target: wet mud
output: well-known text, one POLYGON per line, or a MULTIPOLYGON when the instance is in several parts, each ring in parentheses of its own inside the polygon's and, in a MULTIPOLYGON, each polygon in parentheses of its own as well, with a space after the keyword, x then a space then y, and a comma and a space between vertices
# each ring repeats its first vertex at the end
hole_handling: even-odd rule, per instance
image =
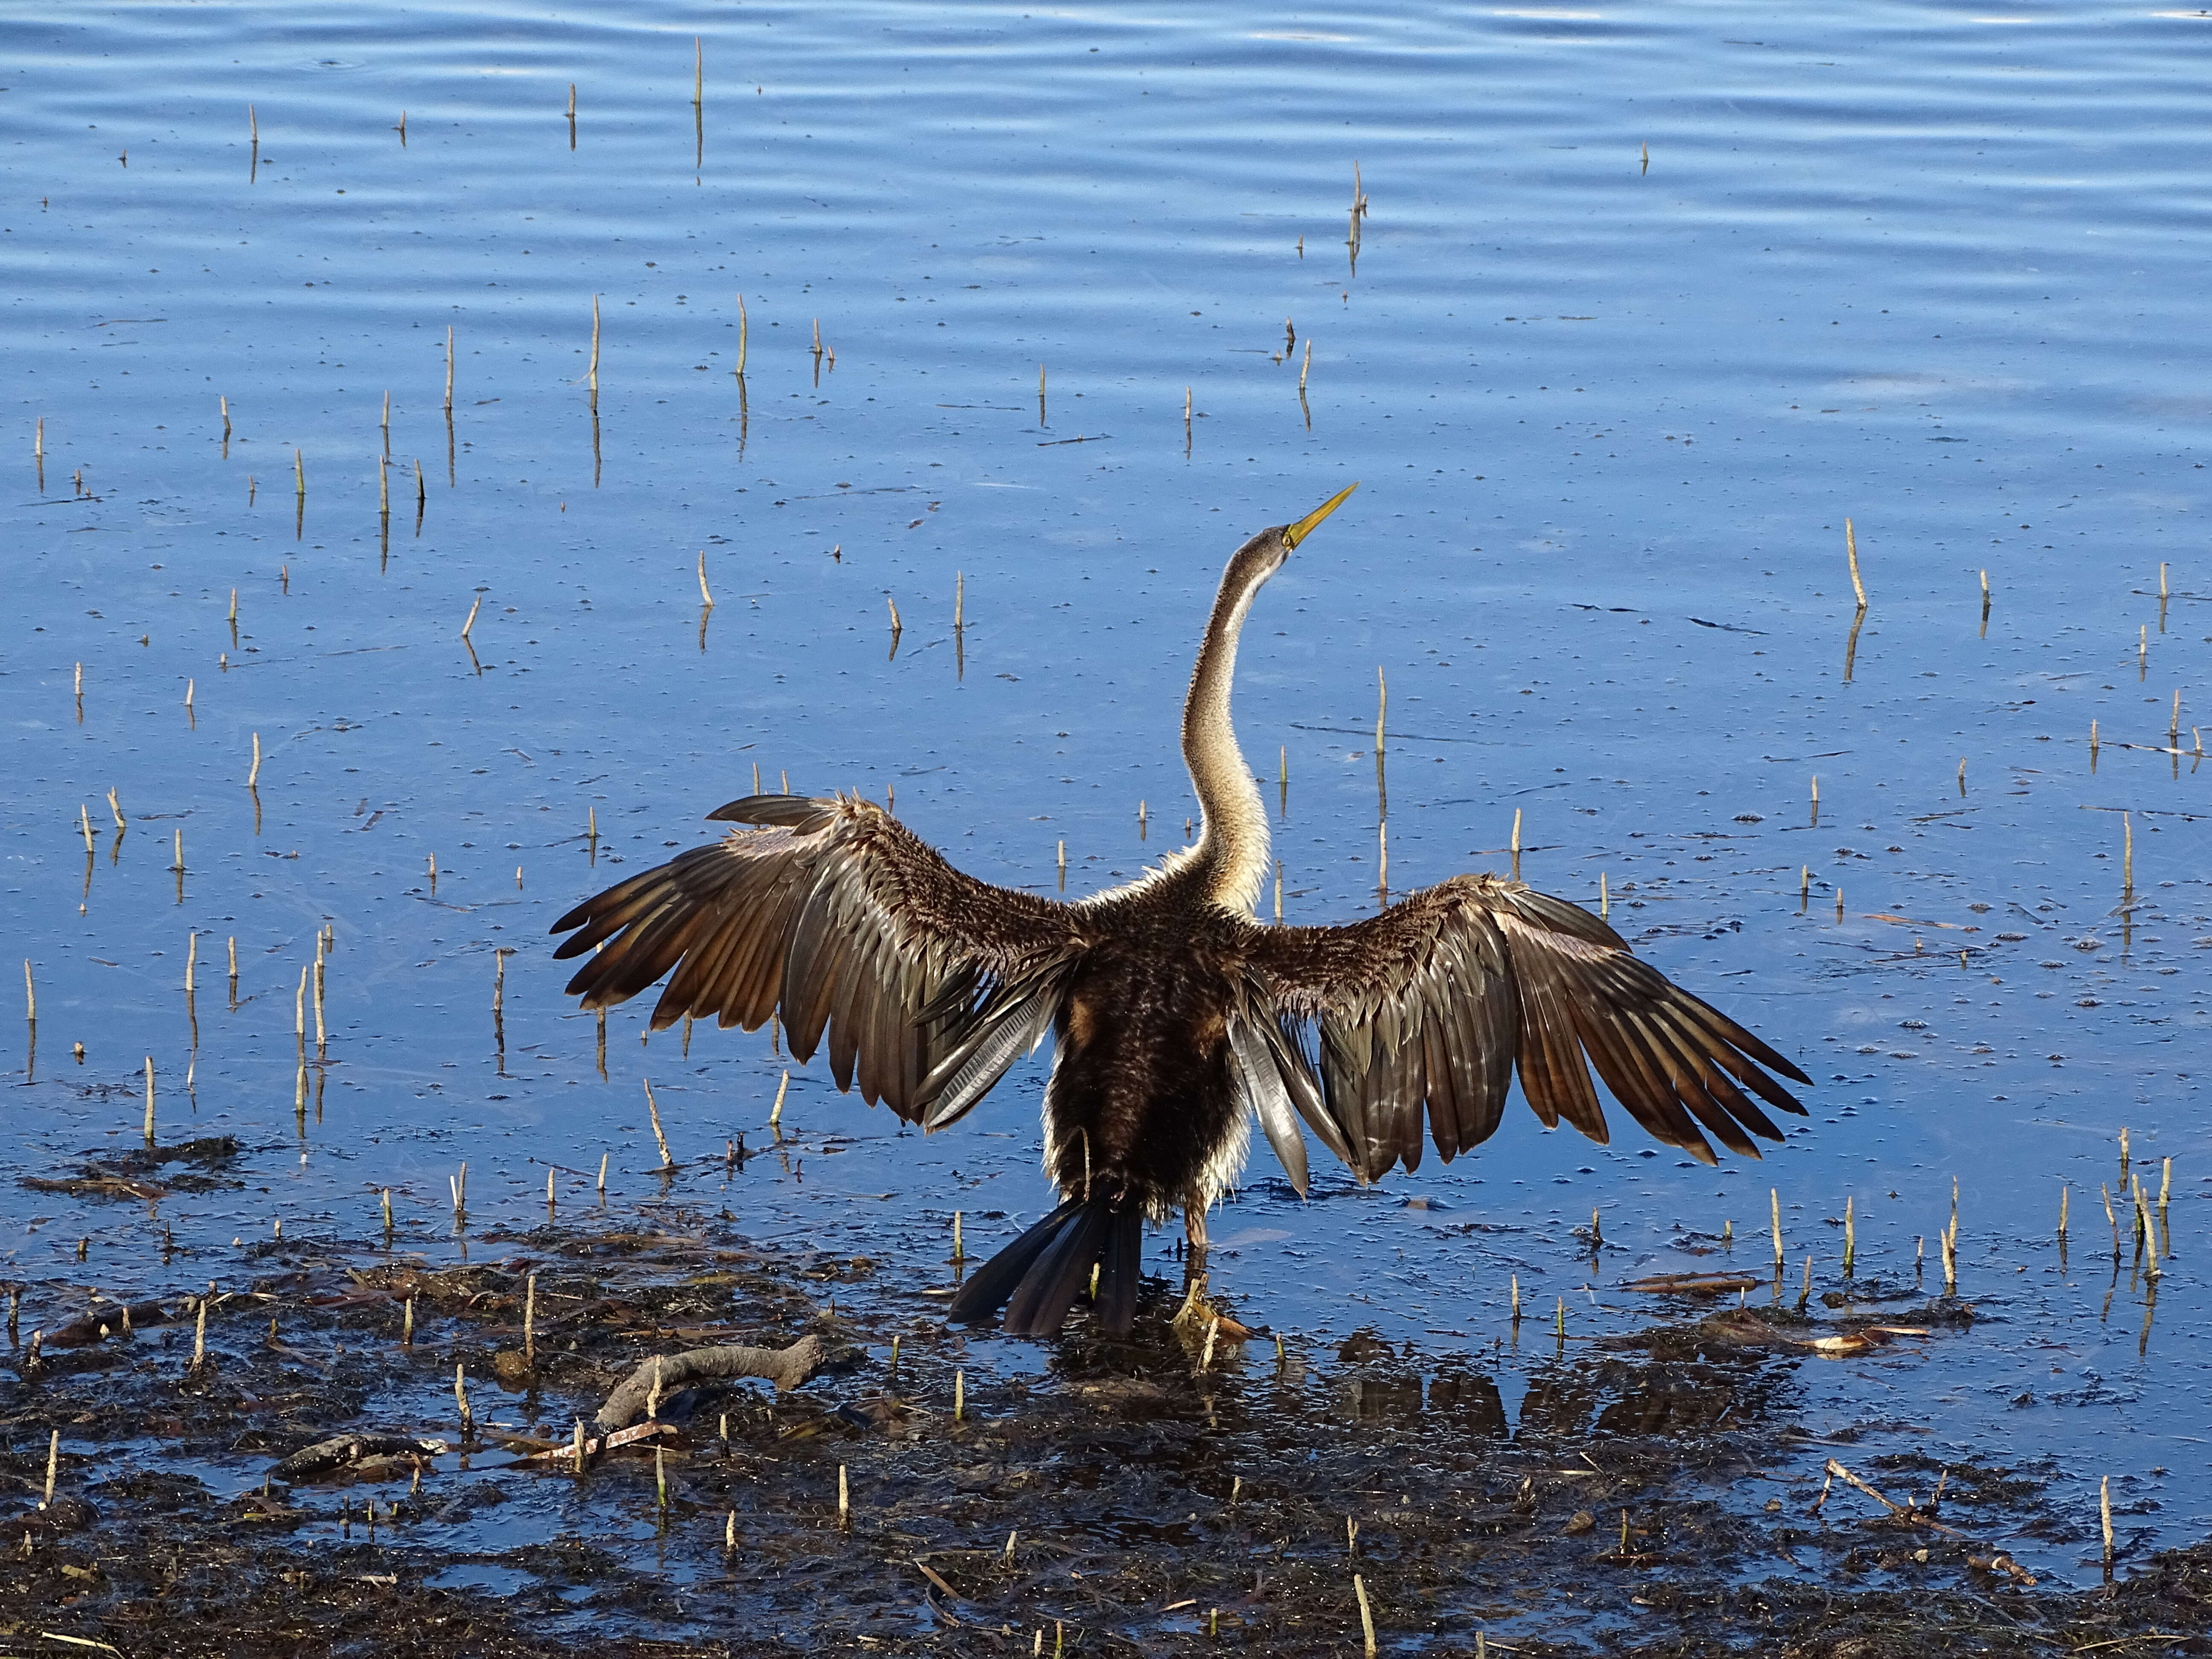
POLYGON ((1379 1652, 1875 1655, 1914 1644, 1947 1652, 2212 1651, 2212 1545, 2134 1557, 2123 1515, 2109 1582, 2095 1520, 2053 1510, 2034 1472, 1854 1450, 1797 1422, 1798 1373, 1828 1344, 1942 1343, 1973 1311, 1949 1297, 1802 1311, 1707 1295, 1661 1296, 1643 1330, 1589 1340, 1523 1322, 1511 1366, 1428 1355, 1364 1332, 1319 1349, 1156 1276, 1130 1340, 1092 1340, 1080 1316, 1028 1376, 993 1361, 1004 1340, 946 1326, 939 1310, 958 1267, 932 1285, 869 1260, 753 1239, 707 1211, 665 1206, 471 1240, 485 1259, 437 1269, 380 1238, 277 1238, 246 1249, 252 1278, 195 1298, 109 1304, 64 1320, 64 1285, 24 1285, 0 1397, 0 1542, 12 1583, 0 1631, 11 1652, 93 1642, 127 1655, 1003 1652, 1333 1654, 1379 1652), (738 1341, 779 1348, 812 1336, 822 1368, 789 1391, 740 1381, 666 1393, 629 1442, 574 1466, 574 1441, 617 1386, 652 1358, 738 1341), (2079 1556, 2069 1582, 2031 1574, 2010 1552, 2028 1539, 2079 1556), (299 1452, 340 1436, 364 1436, 351 1461, 302 1474, 299 1452))

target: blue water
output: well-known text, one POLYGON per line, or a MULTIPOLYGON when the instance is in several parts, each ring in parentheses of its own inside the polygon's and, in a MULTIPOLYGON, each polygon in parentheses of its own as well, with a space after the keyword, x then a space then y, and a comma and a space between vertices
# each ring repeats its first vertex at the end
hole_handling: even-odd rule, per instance
MULTIPOLYGON (((1711 1171, 1512 1117, 1480 1155, 1356 1195, 1334 1171, 1301 1206, 1256 1152, 1243 1199, 1215 1220, 1217 1290, 1316 1346, 1361 1328, 1448 1356, 1500 1336, 1509 1277, 1586 1338, 1641 1323, 1634 1274, 1711 1263, 1677 1247, 1729 1223, 1756 1267, 1776 1191, 1794 1291, 1804 1251, 1832 1288, 1849 1196, 1863 1273, 1906 1278, 1958 1204, 1971 1328, 1800 1373, 1800 1420, 1870 1446, 2039 1469, 2089 1538, 2103 1474, 2148 1546, 2212 1529, 2197 1207, 2212 1190, 2203 1071, 2212 894, 2199 741, 2212 623, 2201 304, 2212 149, 2200 114, 2212 16, 2191 8, 1710 5, 1033 12, 979 5, 403 9, 140 6, 17 20, 1 82, 8 556, 0 914, 37 983, 36 1067, 17 1029, 4 1125, 13 1167, 50 1175, 138 1135, 149 1054, 163 1138, 228 1132, 254 1148, 246 1190, 140 1206, 0 1192, 0 1268, 40 1307, 251 1274, 229 1246, 286 1230, 369 1239, 386 1185, 414 1244, 450 1260, 448 1176, 465 1159, 473 1228, 539 1216, 547 1161, 580 1204, 605 1152, 617 1203, 658 1195, 641 1078, 653 1081, 678 1158, 761 1135, 783 1063, 763 1036, 642 1034, 639 1007, 611 1018, 605 1078, 544 933, 575 899, 702 836, 701 815, 753 786, 862 789, 992 880, 1076 895, 1181 842, 1190 796, 1172 740, 1190 653, 1223 560, 1243 537, 1364 481, 1255 606, 1239 678, 1238 726, 1280 821, 1288 920, 1344 920, 1376 902, 1376 677, 1387 677, 1390 885, 1505 865, 1517 811, 1528 879, 1611 915, 1655 963, 1764 1032, 1819 1077, 1812 1117, 1762 1164, 1711 1171), (2124 1126, 2154 1194, 2171 1158, 2170 1260, 2154 1304, 2099 1250, 2124 1126), (327 924, 326 1046, 298 1133, 294 992, 327 924), (1611 1251, 1595 1277, 1571 1233, 1597 1207, 1611 1251), (2063 1267, 2051 1238, 2064 1182, 2075 1230, 2063 1267), (1869 601, 1855 635, 1848 518, 1869 601)), ((799 1071, 784 1121, 814 1153, 678 1180, 762 1234, 853 1243, 934 1278, 951 1210, 988 1245, 1041 1206, 1033 1066, 952 1135, 923 1143, 799 1071)), ((2021 1543, 2037 1571, 2081 1575, 2080 1548, 2021 1543)), ((974 1363, 1034 1368, 1033 1347, 987 1341, 974 1363)))

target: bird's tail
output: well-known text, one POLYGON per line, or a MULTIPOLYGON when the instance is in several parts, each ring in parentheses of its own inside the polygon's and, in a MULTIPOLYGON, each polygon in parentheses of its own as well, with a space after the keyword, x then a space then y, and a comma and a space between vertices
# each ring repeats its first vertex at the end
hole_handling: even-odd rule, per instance
POLYGON ((991 1258, 963 1287, 949 1307, 950 1318, 980 1322, 1005 1307, 1004 1331, 1017 1335, 1048 1336, 1057 1334, 1077 1300, 1091 1289, 1092 1267, 1099 1269, 1093 1310, 1096 1322, 1103 1334, 1124 1334, 1133 1323, 1141 1263, 1143 1218, 1136 1206, 1117 1206, 1105 1199, 1067 1200, 991 1258))

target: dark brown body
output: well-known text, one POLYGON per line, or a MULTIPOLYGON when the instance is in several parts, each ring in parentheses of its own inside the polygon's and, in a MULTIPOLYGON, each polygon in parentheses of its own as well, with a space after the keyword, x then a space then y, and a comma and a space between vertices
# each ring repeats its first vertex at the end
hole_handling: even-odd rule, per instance
POLYGON ((1045 1103, 1047 1167, 1063 1195, 1102 1197, 1135 1206, 1154 1222, 1187 1207, 1200 1213, 1234 1176, 1245 1152, 1248 1108, 1230 1077, 1227 1023, 1241 943, 1253 927, 1221 911, 1194 915, 1164 882, 1085 916, 1109 925, 1078 964, 1055 1027, 1057 1055, 1045 1103))

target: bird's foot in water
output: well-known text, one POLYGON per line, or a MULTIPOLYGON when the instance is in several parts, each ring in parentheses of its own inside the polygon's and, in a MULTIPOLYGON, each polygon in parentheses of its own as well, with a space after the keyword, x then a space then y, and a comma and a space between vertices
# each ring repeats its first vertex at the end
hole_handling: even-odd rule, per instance
POLYGON ((1206 1354, 1209 1342, 1218 1350, 1219 1343, 1247 1341, 1256 1332, 1216 1307, 1207 1297, 1208 1277, 1201 1271, 1188 1276, 1185 1299, 1171 1322, 1180 1343, 1195 1357, 1206 1354))

